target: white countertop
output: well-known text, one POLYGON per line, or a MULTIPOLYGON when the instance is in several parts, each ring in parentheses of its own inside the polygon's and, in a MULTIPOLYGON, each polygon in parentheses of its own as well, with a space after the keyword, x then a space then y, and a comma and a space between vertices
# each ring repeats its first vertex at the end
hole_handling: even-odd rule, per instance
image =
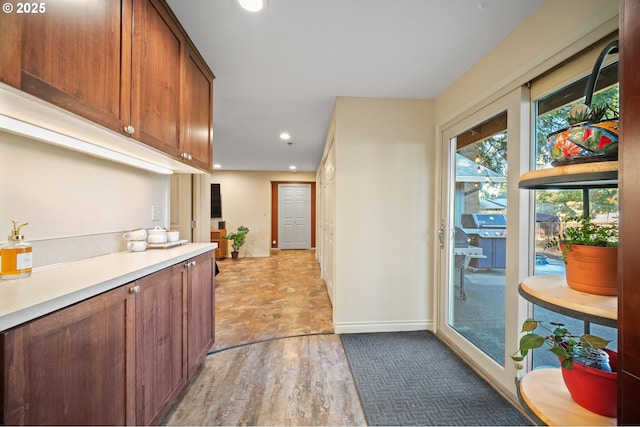
POLYGON ((61 264, 34 269, 31 276, 27 278, 7 280, 0 279, 0 332, 8 329, 130 282, 216 248, 217 243, 193 243, 166 249, 152 249, 141 252, 119 252, 70 263, 61 264))

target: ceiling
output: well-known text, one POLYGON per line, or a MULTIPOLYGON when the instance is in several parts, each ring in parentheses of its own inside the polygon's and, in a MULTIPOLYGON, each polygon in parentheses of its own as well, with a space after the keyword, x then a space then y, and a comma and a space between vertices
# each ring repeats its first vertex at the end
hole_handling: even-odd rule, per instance
POLYGON ((435 99, 542 4, 545 0, 269 0, 267 9, 257 13, 246 12, 237 5, 235 0, 168 0, 169 4, 216 76, 214 84, 214 164, 219 164, 222 170, 288 171, 293 164, 300 171, 315 171, 321 159, 331 115, 337 96, 435 99), (291 135, 291 145, 278 136, 285 131, 291 135))

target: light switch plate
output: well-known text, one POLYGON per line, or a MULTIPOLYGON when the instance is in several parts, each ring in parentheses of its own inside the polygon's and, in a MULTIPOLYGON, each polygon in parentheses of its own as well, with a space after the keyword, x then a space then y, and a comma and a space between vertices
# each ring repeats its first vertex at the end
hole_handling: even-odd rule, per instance
POLYGON ((161 214, 161 210, 159 206, 155 205, 152 205, 151 210, 151 220, 154 221, 160 221, 161 214))

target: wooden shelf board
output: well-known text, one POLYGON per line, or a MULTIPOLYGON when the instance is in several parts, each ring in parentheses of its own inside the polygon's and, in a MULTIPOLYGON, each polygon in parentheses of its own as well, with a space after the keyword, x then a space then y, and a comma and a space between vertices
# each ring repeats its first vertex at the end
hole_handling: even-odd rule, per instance
POLYGON ((563 189, 602 188, 617 187, 618 183, 618 161, 584 163, 553 167, 545 169, 534 170, 523 174, 520 178, 519 183, 519 188, 538 189, 563 189))
POLYGON ((542 368, 531 371, 520 380, 518 387, 519 396, 522 402, 531 412, 537 418, 546 425, 578 425, 613 426, 617 424, 616 418, 605 417, 590 411, 577 404, 572 398, 565 385, 559 368, 542 368))
POLYGON ((603 296, 586 293, 574 290, 567 285, 565 275, 561 274, 529 276, 519 285, 519 292, 525 299, 549 309, 580 319, 612 327, 617 327, 618 303, 618 298, 614 296, 603 296))

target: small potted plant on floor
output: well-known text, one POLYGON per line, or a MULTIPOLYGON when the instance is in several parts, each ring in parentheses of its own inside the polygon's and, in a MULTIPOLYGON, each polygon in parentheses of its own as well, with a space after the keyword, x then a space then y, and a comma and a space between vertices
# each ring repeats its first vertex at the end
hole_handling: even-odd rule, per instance
POLYGON ((571 288, 588 293, 613 296, 617 295, 617 262, 618 228, 616 224, 597 224, 592 222, 589 217, 580 216, 569 219, 566 226, 559 236, 554 237, 546 244, 544 248, 556 247, 561 250, 563 259, 566 265, 566 275, 567 283, 571 288))
POLYGON ((574 401, 589 410, 604 416, 615 417, 617 412, 617 353, 605 348, 609 341, 591 334, 574 335, 563 324, 550 322, 550 328, 542 322, 529 317, 523 324, 522 331, 527 333, 521 338, 518 351, 509 357, 514 361, 516 370, 524 369, 522 363, 529 351, 541 347, 546 344, 551 352, 558 357, 561 362, 561 370, 564 381, 574 401), (542 335, 535 332, 536 330, 543 331, 542 335))
POLYGON ((228 240, 232 241, 232 249, 233 247, 232 255, 232 259, 236 260, 238 259, 239 251, 240 247, 244 244, 246 239, 246 235, 250 230, 245 226, 242 225, 238 227, 237 232, 233 232, 228 234, 225 238, 228 240))

